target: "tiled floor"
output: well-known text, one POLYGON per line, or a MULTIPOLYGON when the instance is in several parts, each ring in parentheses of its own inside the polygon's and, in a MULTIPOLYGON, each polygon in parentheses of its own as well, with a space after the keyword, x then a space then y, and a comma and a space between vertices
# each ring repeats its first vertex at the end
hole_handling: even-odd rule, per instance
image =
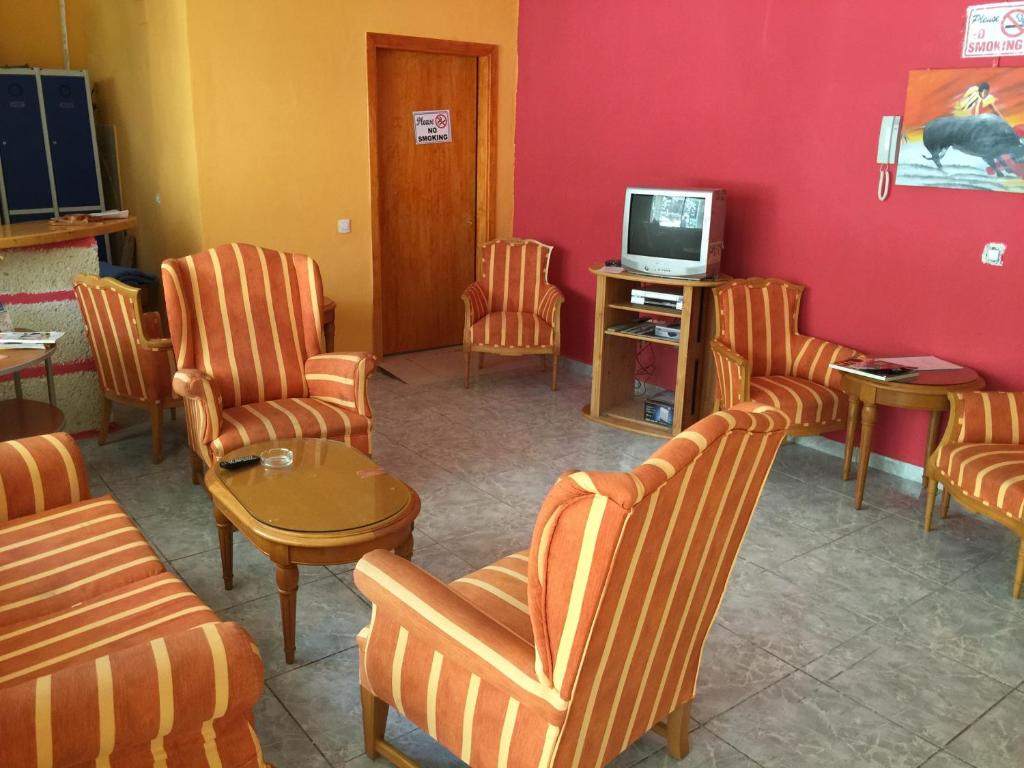
MULTIPOLYGON (((922 534, 919 488, 878 473, 871 475, 864 510, 852 509, 852 484, 839 480, 839 460, 803 447, 785 445, 770 476, 705 653, 692 715, 691 753, 681 766, 840 767, 1019 768, 1024 762, 1024 603, 1009 598, 1017 541, 1007 530, 956 509, 929 535, 922 534)), ((535 366, 486 371, 469 391, 462 388, 460 367, 447 376, 434 367, 426 384, 410 385, 379 374, 371 382, 371 397, 376 412, 375 459, 418 491, 423 499, 414 560, 446 581, 528 544, 535 514, 554 477, 568 468, 609 469, 634 467, 656 447, 657 441, 595 425, 581 418, 580 407, 588 398, 589 381, 565 371, 559 392, 548 390, 548 373, 535 366)), ((243 539, 235 537, 235 590, 223 591, 209 499, 190 482, 180 420, 169 430, 165 463, 148 464, 148 435, 107 444, 83 443, 97 494, 111 490, 174 569, 226 619, 238 620, 256 637, 266 664, 266 693, 258 709, 258 730, 269 758, 280 768, 362 767, 371 763, 362 753, 354 636, 368 619, 369 609, 352 587, 350 567, 302 569, 299 597, 297 663, 284 664, 273 567, 243 539)), ((401 718, 393 716, 389 734, 425 765, 457 764, 456 760, 401 718)), ((672 764, 659 737, 648 735, 632 746, 616 765, 648 768, 672 764)))

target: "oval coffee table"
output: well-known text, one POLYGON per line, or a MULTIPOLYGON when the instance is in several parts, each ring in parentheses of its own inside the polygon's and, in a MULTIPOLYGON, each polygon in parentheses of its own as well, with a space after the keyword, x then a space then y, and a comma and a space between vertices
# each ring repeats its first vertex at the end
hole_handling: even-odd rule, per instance
POLYGON ((984 388, 985 382, 972 368, 921 371, 914 379, 891 381, 876 380, 850 373, 843 373, 841 381, 849 399, 849 406, 843 472, 843 480, 849 480, 856 429, 860 419, 861 430, 854 504, 855 509, 861 509, 870 457, 872 438, 878 405, 929 411, 930 417, 924 460, 925 466, 937 443, 941 414, 949 409, 948 393, 958 391, 975 391, 984 388))
POLYGON ((226 459, 255 454, 273 447, 292 449, 295 458, 291 466, 272 470, 258 464, 235 470, 222 469, 216 462, 205 474, 205 484, 212 498, 219 540, 225 590, 233 587, 233 531, 239 530, 277 565, 277 582, 281 608, 286 662, 294 663, 298 565, 334 565, 357 561, 363 554, 376 549, 389 549, 406 558, 412 557, 414 521, 420 510, 420 499, 411 488, 390 475, 362 453, 339 441, 299 438, 252 444, 227 454, 226 459))

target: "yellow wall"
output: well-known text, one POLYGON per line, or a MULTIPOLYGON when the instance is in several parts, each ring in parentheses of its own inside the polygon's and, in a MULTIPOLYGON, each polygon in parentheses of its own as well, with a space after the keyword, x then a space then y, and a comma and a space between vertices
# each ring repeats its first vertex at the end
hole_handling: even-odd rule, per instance
POLYGON ((137 231, 139 267, 157 273, 161 260, 194 252, 203 246, 198 187, 185 2, 178 0, 72 0, 78 6, 87 6, 82 21, 88 41, 88 67, 94 87, 98 122, 116 125, 124 204, 139 218, 137 231))
POLYGON ((372 348, 371 246, 366 51, 367 31, 498 44, 499 97, 497 235, 508 235, 511 231, 514 111, 518 0, 359 0, 307 0, 297 3, 262 0, 188 0, 188 22, 203 238, 209 245, 236 239, 306 253, 320 262, 326 293, 338 302, 337 348, 372 348), (337 234, 338 218, 352 219, 352 234, 337 234))
MULTIPOLYGON (((26 65, 45 68, 63 68, 63 54, 58 0, 0 0, 0 66, 19 66, 26 65)), ((86 68, 86 38, 82 25, 78 23, 81 8, 76 7, 77 0, 68 0, 67 7, 70 67, 76 69, 86 68)))

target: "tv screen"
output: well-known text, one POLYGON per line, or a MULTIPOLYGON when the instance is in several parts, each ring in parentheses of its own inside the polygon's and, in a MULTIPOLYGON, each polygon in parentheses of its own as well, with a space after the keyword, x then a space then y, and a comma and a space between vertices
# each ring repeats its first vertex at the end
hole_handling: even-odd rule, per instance
POLYGON ((627 252, 636 255, 692 261, 700 261, 704 220, 705 199, 701 197, 655 194, 633 193, 630 197, 628 220, 627 252))

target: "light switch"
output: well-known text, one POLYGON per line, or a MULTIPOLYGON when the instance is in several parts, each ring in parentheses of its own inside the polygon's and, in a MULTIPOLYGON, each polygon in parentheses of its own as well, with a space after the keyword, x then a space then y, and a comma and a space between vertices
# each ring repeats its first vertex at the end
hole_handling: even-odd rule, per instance
POLYGON ((337 223, 337 232, 343 234, 347 234, 351 232, 351 223, 350 219, 339 219, 337 223))
POLYGON ((981 259, 984 264, 999 266, 1003 266, 1003 256, 1006 250, 1006 245, 1002 243, 989 243, 984 246, 981 259))

